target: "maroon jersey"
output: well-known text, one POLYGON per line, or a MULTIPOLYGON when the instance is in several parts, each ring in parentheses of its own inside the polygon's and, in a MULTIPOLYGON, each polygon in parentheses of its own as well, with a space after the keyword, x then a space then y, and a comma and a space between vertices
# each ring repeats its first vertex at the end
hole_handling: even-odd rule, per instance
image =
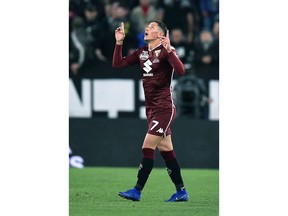
POLYGON ((182 63, 179 59, 176 54, 175 49, 172 49, 172 52, 168 53, 166 49, 160 44, 160 45, 149 51, 147 46, 138 49, 133 53, 123 58, 122 57, 122 45, 116 45, 114 52, 112 66, 115 68, 123 68, 132 65, 136 64, 140 64, 141 69, 142 73, 142 78, 145 97, 145 102, 146 108, 169 108, 174 107, 172 96, 172 88, 171 84, 173 77, 174 71, 180 75, 184 74, 184 67, 182 63))

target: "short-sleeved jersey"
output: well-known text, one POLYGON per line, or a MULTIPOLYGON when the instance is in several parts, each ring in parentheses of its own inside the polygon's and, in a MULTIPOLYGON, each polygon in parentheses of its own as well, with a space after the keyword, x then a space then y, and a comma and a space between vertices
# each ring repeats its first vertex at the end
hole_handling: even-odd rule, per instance
POLYGON ((120 45, 116 45, 114 52, 113 61, 113 67, 120 68, 125 67, 130 65, 139 64, 141 68, 143 85, 145 97, 145 102, 146 108, 170 108, 174 106, 172 96, 172 88, 171 84, 173 78, 174 68, 179 75, 184 74, 184 67, 182 63, 177 56, 174 49, 169 54, 166 49, 160 44, 160 45, 149 51, 147 46, 138 49, 133 53, 126 57, 122 58, 122 50, 120 45))

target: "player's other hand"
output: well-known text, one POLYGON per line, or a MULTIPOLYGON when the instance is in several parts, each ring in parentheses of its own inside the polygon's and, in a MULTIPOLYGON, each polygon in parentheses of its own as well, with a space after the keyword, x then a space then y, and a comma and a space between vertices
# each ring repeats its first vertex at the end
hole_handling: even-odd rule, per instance
POLYGON ((125 37, 124 24, 122 21, 120 28, 119 26, 115 31, 115 34, 116 44, 121 45, 123 44, 123 41, 125 37))
POLYGON ((162 44, 169 54, 171 51, 172 51, 170 41, 169 34, 169 30, 167 30, 166 36, 159 36, 161 44, 162 44))

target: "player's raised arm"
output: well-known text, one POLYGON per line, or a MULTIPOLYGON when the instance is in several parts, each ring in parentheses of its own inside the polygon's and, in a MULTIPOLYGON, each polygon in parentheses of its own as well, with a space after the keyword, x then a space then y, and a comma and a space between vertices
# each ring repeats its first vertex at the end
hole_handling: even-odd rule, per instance
POLYGON ((161 41, 161 43, 166 50, 167 50, 168 56, 168 60, 170 64, 175 70, 178 75, 183 75, 185 72, 184 66, 182 62, 180 60, 176 54, 175 49, 172 47, 171 46, 169 36, 169 31, 168 29, 165 38, 164 36, 160 37, 161 41))
POLYGON ((118 27, 115 31, 115 36, 116 44, 114 50, 112 63, 112 67, 115 68, 122 68, 128 66, 128 65, 126 62, 125 65, 121 65, 123 64, 122 58, 123 60, 122 53, 122 47, 125 36, 124 25, 124 23, 122 22, 120 27, 118 27))
POLYGON ((118 45, 122 45, 125 37, 124 23, 122 22, 120 27, 119 27, 115 30, 115 34, 116 44, 118 45))
POLYGON ((133 53, 123 58, 122 55, 122 47, 125 36, 124 25, 124 23, 122 22, 120 27, 118 27, 115 31, 115 38, 116 42, 113 55, 112 66, 114 68, 123 68, 138 63, 138 60, 136 52, 133 53))
POLYGON ((170 41, 169 34, 169 30, 167 30, 166 36, 162 36, 160 37, 160 41, 163 46, 167 51, 169 53, 172 51, 170 41))

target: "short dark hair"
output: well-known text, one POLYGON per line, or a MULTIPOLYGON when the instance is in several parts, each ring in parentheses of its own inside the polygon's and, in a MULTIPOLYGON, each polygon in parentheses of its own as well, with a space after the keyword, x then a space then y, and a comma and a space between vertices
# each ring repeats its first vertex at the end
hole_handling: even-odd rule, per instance
POLYGON ((153 21, 151 21, 157 23, 160 28, 164 31, 164 35, 165 37, 167 33, 167 29, 168 30, 166 25, 164 25, 166 24, 161 21, 157 20, 153 21))

